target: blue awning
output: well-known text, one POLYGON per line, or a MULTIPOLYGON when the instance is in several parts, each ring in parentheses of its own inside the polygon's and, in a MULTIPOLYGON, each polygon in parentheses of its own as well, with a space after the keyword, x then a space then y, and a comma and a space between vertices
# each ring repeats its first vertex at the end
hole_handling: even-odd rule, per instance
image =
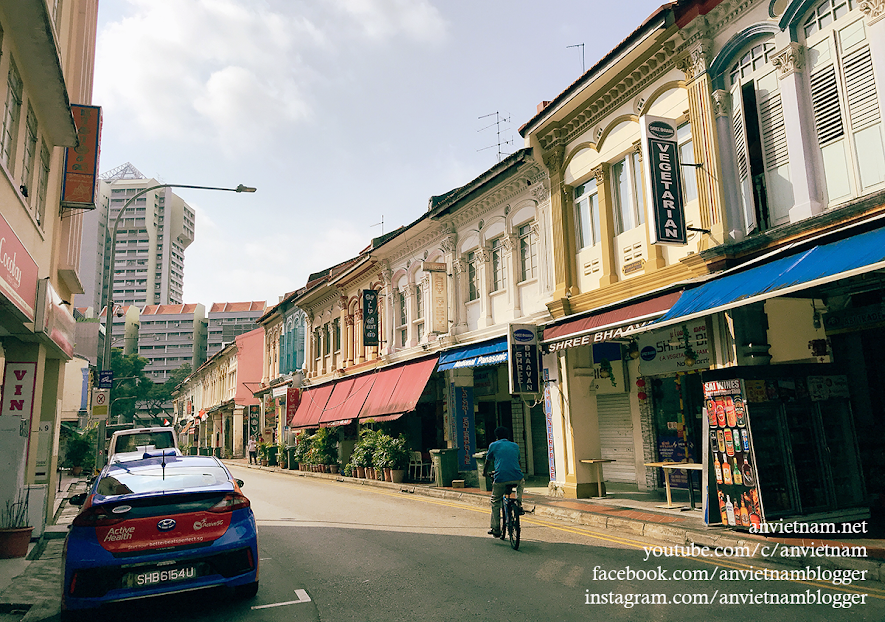
POLYGON ((508 362, 507 337, 505 336, 483 342, 446 351, 440 355, 437 371, 441 371, 456 368, 469 368, 500 364, 508 362))
POLYGON ((659 319, 629 333, 643 332, 687 321, 722 311, 825 284, 838 280, 885 268, 885 229, 877 229, 838 241, 813 247, 808 250, 739 272, 727 274, 684 292, 670 310, 659 319))

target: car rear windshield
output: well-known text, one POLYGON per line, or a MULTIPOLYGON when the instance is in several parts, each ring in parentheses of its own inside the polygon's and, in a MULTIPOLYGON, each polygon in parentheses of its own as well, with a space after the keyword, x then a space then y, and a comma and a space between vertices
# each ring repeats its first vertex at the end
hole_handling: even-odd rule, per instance
POLYGON ((200 466, 185 466, 167 462, 164 470, 160 465, 130 469, 115 469, 100 480, 97 489, 97 493, 104 496, 114 496, 137 493, 154 492, 164 492, 176 490, 188 490, 214 486, 230 481, 228 474, 224 468, 210 465, 200 466))
POLYGON ((149 432, 121 435, 116 438, 114 449, 114 453, 124 453, 142 451, 148 449, 160 449, 173 448, 175 445, 172 433, 168 431, 160 432, 149 432))

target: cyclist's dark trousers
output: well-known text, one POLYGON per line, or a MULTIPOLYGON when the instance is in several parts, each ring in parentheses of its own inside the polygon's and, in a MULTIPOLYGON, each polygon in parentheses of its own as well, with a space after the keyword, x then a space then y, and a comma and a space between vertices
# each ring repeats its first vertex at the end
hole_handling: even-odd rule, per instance
POLYGON ((500 531, 500 512, 502 505, 502 499, 507 485, 514 485, 516 488, 516 497, 520 504, 522 503, 523 492, 525 483, 524 479, 516 481, 500 482, 495 482, 492 487, 491 500, 492 511, 491 512, 490 526, 493 531, 500 531))

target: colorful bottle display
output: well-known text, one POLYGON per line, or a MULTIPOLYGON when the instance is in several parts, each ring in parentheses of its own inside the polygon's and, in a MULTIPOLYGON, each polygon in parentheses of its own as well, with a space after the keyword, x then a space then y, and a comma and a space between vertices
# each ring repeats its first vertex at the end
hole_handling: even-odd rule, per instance
POLYGON ((734 447, 735 453, 740 453, 742 449, 741 436, 738 429, 734 428, 732 431, 732 436, 734 447))
POLYGON ((726 415, 724 405, 721 400, 716 400, 716 412, 718 425, 721 427, 726 427, 726 415))
POLYGON ((724 524, 728 524, 728 520, 726 510, 726 503, 724 493, 720 490, 718 493, 719 506, 722 522, 724 524))
POLYGON ((721 429, 716 431, 717 437, 717 442, 718 448, 720 452, 725 452, 725 444, 723 432, 721 429))
POLYGON ((732 478, 735 485, 743 485, 741 473, 740 469, 738 465, 737 458, 733 458, 732 478))
POLYGON ((735 517, 734 506, 730 498, 730 495, 727 495, 725 508, 727 517, 727 524, 732 526, 736 526, 735 517))
POLYGON ((722 471, 721 464, 719 460, 718 454, 714 454, 714 467, 717 484, 723 484, 723 476, 722 471))
POLYGON ((726 452, 729 457, 734 455, 734 448, 732 432, 731 428, 725 428, 723 432, 724 438, 724 448, 726 452))
POLYGON ((706 408, 710 426, 711 428, 715 428, 717 426, 716 405, 714 400, 708 399, 706 402, 706 408))
POLYGON ((729 463, 727 459, 723 454, 722 468, 724 484, 727 485, 733 485, 733 481, 730 463, 729 463))
POLYGON ((740 430, 741 434, 741 438, 744 452, 749 452, 749 435, 747 430, 744 428, 740 430))
POLYGON ((743 398, 740 396, 734 396, 733 400, 736 416, 737 425, 740 427, 745 427, 746 424, 745 419, 745 412, 743 398))
POLYGON ((725 408, 726 412, 727 424, 730 427, 735 427, 737 423, 736 413, 733 402, 733 398, 729 396, 725 398, 725 408))

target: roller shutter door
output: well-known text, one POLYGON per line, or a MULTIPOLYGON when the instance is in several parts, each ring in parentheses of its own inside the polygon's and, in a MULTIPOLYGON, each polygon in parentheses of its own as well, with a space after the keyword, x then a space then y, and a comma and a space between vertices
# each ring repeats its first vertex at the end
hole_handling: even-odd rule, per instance
POLYGON ((636 476, 632 422, 629 394, 614 394, 597 396, 597 400, 601 455, 605 459, 612 459, 617 462, 603 464, 604 481, 636 483, 636 476))

